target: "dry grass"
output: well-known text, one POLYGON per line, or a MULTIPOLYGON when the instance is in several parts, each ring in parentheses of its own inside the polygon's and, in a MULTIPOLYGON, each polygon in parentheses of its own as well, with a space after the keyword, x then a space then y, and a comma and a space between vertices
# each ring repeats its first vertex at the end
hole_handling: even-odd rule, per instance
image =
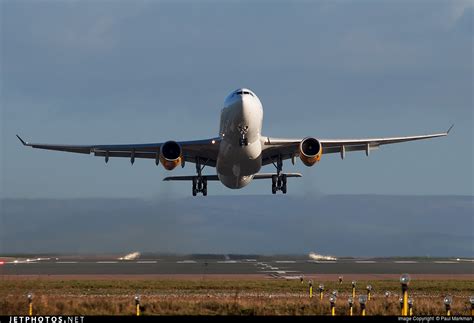
MULTIPOLYGON (((347 301, 351 288, 350 283, 346 282, 341 285, 334 281, 324 282, 326 290, 323 301, 316 297, 310 300, 307 293, 307 284, 303 285, 296 281, 262 280, 224 281, 194 280, 46 280, 1 280, 0 291, 0 315, 22 315, 27 313, 27 303, 26 294, 30 291, 34 293, 34 313, 40 315, 132 315, 135 311, 133 296, 140 292, 143 315, 304 315, 327 315, 330 311, 328 297, 328 292, 337 289, 339 293, 336 309, 337 315, 347 315, 348 311, 347 301)), ((474 281, 414 281, 410 288, 410 294, 415 300, 414 315, 444 315, 443 297, 447 294, 453 295, 454 300, 451 312, 456 315, 470 315, 469 295, 474 292, 474 281)), ((372 300, 367 303, 367 315, 399 315, 400 311, 398 300, 399 294, 399 286, 398 281, 370 281, 374 289, 372 300), (392 291, 392 296, 387 299, 383 296, 385 290, 392 291)), ((356 301, 353 313, 358 314, 360 310, 356 301)), ((357 286, 366 286, 367 282, 360 281, 357 286)), ((357 291, 365 294, 365 289, 357 291)))

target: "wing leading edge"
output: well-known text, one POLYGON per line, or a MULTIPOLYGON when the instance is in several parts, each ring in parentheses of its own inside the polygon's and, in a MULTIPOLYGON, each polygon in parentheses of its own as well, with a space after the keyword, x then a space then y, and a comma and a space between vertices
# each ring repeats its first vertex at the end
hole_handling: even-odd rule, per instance
MULTIPOLYGON (((120 157, 131 158, 132 162, 136 158, 143 158, 154 159, 158 162, 160 150, 163 143, 131 144, 105 145, 64 145, 52 144, 30 143, 24 140, 17 134, 18 138, 24 146, 28 146, 33 148, 85 154, 89 154, 93 153, 96 156, 105 157, 107 161, 109 157, 120 157)), ((209 139, 177 142, 182 146, 184 161, 191 162, 195 162, 197 157, 207 161, 205 165, 215 167, 220 142, 220 138, 211 138, 209 139)))
MULTIPOLYGON (((368 156, 370 151, 378 148, 383 145, 434 138, 439 137, 447 136, 453 127, 453 125, 445 132, 424 135, 393 137, 366 138, 356 139, 318 139, 322 146, 323 150, 323 154, 334 153, 340 153, 343 159, 345 155, 345 152, 354 151, 365 151, 368 156)), ((280 156, 283 159, 288 159, 293 158, 299 154, 299 145, 303 139, 285 139, 266 137, 264 144, 266 148, 264 147, 262 164, 264 165, 271 164, 274 160, 280 156)))

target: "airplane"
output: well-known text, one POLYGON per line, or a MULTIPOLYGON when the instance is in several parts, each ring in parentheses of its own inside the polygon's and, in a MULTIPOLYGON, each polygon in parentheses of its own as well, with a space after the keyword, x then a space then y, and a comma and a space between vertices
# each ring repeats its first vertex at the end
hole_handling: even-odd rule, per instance
POLYGON ((160 143, 105 145, 65 145, 30 143, 17 136, 23 145, 41 149, 87 154, 103 157, 107 163, 111 157, 122 157, 129 158, 132 166, 136 158, 154 159, 157 166, 161 164, 168 172, 179 166, 184 167, 186 162, 195 163, 196 175, 188 176, 166 176, 163 181, 192 181, 192 195, 195 196, 199 193, 206 197, 208 181, 219 181, 225 186, 231 189, 243 188, 255 179, 272 179, 272 195, 278 192, 287 193, 287 178, 302 177, 301 173, 283 173, 283 160, 291 160, 293 166, 297 157, 307 166, 313 166, 321 160, 322 155, 338 153, 343 160, 346 152, 365 151, 366 155, 383 145, 447 136, 454 125, 445 132, 425 135, 352 139, 323 139, 312 137, 298 138, 294 139, 269 137, 262 135, 263 109, 262 103, 254 92, 246 88, 240 88, 230 93, 225 99, 220 118, 220 128, 218 136, 202 140, 184 141, 175 141, 171 140, 160 143), (261 167, 272 163, 276 169, 276 173, 259 173, 261 167), (202 171, 206 167, 216 167, 216 175, 203 175, 202 171))

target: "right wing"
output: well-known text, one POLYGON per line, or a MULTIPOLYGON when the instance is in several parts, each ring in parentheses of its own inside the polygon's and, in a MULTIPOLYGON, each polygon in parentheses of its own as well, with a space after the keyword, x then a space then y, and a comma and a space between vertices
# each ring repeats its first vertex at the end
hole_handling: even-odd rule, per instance
MULTIPOLYGON (((94 156, 105 157, 107 161, 109 157, 121 157, 130 158, 132 162, 137 158, 155 159, 158 162, 160 150, 162 143, 134 144, 104 145, 67 145, 49 144, 31 143, 24 141, 21 137, 17 135, 18 138, 24 146, 28 146, 34 148, 59 151, 86 154, 94 153, 94 156)), ((211 138, 202 140, 177 142, 181 145, 183 152, 183 157, 185 161, 194 163, 198 157, 202 163, 206 162, 206 166, 210 166, 215 167, 219 148, 220 138, 211 138)))
MULTIPOLYGON (((354 151, 365 151, 367 155, 373 150, 378 149, 379 146, 398 143, 447 136, 454 125, 445 132, 426 135, 407 136, 399 137, 383 137, 373 138, 351 139, 318 139, 323 149, 322 154, 339 153, 344 157, 345 152, 354 151)), ((280 156, 283 160, 293 158, 299 155, 299 146, 303 138, 299 139, 285 139, 265 137, 264 145, 264 149, 262 153, 262 165, 274 163, 280 156)))

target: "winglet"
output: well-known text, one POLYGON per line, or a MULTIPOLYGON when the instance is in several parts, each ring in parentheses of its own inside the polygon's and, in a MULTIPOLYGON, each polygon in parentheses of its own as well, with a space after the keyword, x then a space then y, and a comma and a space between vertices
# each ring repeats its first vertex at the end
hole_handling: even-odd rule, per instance
POLYGON ((29 144, 26 142, 17 134, 16 137, 20 140, 23 145, 27 146, 29 144))
POLYGON ((447 130, 446 134, 450 134, 449 133, 454 126, 454 124, 452 124, 450 128, 447 130))

